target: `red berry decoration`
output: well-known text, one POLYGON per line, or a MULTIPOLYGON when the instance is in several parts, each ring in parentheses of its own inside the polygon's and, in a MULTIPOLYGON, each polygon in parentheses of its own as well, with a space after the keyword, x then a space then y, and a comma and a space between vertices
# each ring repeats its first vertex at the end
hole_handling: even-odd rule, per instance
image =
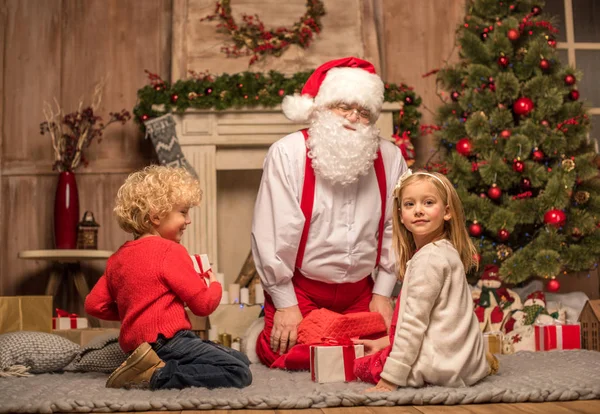
POLYGON ((483 229, 481 225, 476 221, 475 221, 470 225, 468 230, 470 235, 473 237, 478 237, 482 235, 483 229))
POLYGON ((576 77, 570 74, 565 76, 564 81, 566 85, 571 86, 575 84, 576 82, 576 77))
POLYGON ((502 241, 506 241, 509 239, 510 235, 510 233, 505 229, 500 229, 497 234, 499 240, 502 241))
POLYGON ((413 102, 413 98, 410 96, 406 96, 404 100, 404 101, 407 105, 411 105, 413 102))
POLYGON ((178 96, 177 94, 173 94, 171 97, 171 101, 172 103, 176 103, 177 102, 179 97, 178 96))
POLYGON ((524 170, 525 165, 524 164, 520 159, 516 159, 514 160, 513 161, 513 169, 515 172, 522 173, 524 170))
POLYGON ((529 178, 523 177, 520 182, 520 184, 521 188, 525 191, 527 191, 531 189, 531 182, 529 178))
POLYGON ((514 42, 514 41, 518 40, 520 36, 520 32, 518 30, 514 29, 509 29, 507 33, 507 35, 508 39, 514 42))
POLYGON ((498 65, 504 68, 505 68, 509 65, 509 61, 508 57, 504 56, 500 56, 497 61, 498 65))
POLYGON ((285 93, 286 92, 282 89, 281 88, 278 92, 279 97, 280 96, 283 96, 285 93))
POLYGON ((484 41, 487 39, 488 35, 488 33, 486 32, 484 32, 480 34, 481 39, 484 41))
POLYGON ((488 190, 487 194, 491 199, 496 200, 500 199, 500 198, 502 194, 502 190, 494 183, 488 190))
POLYGON ((523 115, 528 115, 534 108, 534 104, 532 100, 526 97, 521 97, 516 100, 513 105, 513 110, 515 114, 525 116, 523 115))
POLYGON ((205 95, 211 95, 213 91, 213 89, 209 87, 210 88, 206 88, 205 91, 205 95))
POLYGON ((535 16, 540 15, 542 11, 541 7, 537 6, 533 6, 531 10, 532 14, 535 16))
POLYGON ((496 88, 495 83, 491 82, 488 85, 490 91, 495 92, 496 90, 496 88))
POLYGON ((532 158, 534 161, 538 161, 538 162, 543 160, 545 156, 543 152, 540 150, 536 148, 532 153, 532 158))
POLYGON ((571 90, 569 94, 569 98, 573 101, 575 101, 579 99, 580 95, 579 91, 577 90, 571 90))
POLYGON ((557 43, 555 39, 551 37, 547 40, 548 45, 551 47, 555 48, 557 45, 557 43))
POLYGON ((542 126, 547 127, 549 126, 549 122, 546 120, 542 120, 540 123, 542 126))
POLYGON ((546 71, 550 70, 551 66, 550 61, 546 59, 541 59, 539 65, 540 69, 544 70, 542 71, 546 71))
POLYGON ((456 144, 456 148, 458 153, 466 157, 470 156, 472 149, 472 145, 471 141, 467 138, 461 138, 456 144))
POLYGON ((460 97, 460 93, 456 91, 452 91, 450 96, 451 96, 452 101, 456 102, 458 101, 460 97))
POLYGON ((501 130, 500 136, 505 139, 506 139, 510 138, 511 134, 511 131, 509 130, 503 130, 502 132, 501 130))
POLYGON ((147 114, 143 114, 141 117, 142 121, 145 121, 149 119, 149 116, 147 114))
POLYGON ((556 292, 560 289, 560 285, 559 281, 555 279, 550 279, 552 280, 549 280, 546 286, 546 290, 549 292, 556 292))
POLYGON ((566 221, 566 214, 561 210, 555 209, 551 209, 545 213, 544 218, 545 223, 553 226, 558 228, 563 226, 566 221))

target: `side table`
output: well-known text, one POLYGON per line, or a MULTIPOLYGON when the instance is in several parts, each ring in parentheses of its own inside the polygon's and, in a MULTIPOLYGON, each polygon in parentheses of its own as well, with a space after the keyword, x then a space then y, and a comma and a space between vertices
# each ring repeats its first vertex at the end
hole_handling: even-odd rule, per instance
MULTIPOLYGON (((92 260, 107 260, 114 252, 106 250, 68 249, 50 249, 48 250, 25 250, 18 253, 19 259, 34 260, 48 260, 60 266, 53 266, 46 288, 45 294, 56 297, 61 283, 66 282, 72 277, 76 289, 83 304, 90 290, 80 266, 80 262, 92 260)), ((87 316, 91 327, 100 327, 99 319, 87 316)))

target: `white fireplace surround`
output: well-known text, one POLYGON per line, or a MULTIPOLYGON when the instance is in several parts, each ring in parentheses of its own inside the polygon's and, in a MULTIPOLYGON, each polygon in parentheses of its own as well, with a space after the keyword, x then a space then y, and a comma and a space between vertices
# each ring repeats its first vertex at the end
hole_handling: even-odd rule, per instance
MULTIPOLYGON (((182 114, 174 114, 178 139, 187 160, 197 172, 203 192, 203 200, 200 207, 191 210, 191 226, 184 234, 182 242, 190 252, 208 254, 213 266, 217 271, 219 260, 217 226, 217 172, 223 170, 257 170, 262 169, 263 160, 270 145, 287 134, 305 127, 305 124, 295 124, 286 119, 279 107, 215 111, 217 110, 188 110, 182 114)), ((399 111, 398 103, 385 103, 380 117, 377 123, 382 137, 392 139, 393 129, 392 111, 399 111)))

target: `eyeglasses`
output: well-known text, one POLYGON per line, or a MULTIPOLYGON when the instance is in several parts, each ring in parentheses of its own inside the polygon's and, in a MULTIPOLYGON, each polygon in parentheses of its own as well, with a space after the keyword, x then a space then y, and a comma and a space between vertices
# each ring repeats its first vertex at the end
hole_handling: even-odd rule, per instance
POLYGON ((342 116, 347 117, 355 113, 362 121, 371 121, 371 113, 369 110, 362 108, 354 108, 348 105, 342 104, 331 107, 338 111, 342 116))

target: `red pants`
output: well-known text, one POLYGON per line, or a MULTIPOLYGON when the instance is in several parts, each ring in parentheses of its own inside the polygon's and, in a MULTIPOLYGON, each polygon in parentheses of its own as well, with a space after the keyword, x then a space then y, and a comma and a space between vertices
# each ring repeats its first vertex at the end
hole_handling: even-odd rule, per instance
MULTIPOLYGON (((303 276, 296 270, 292 280, 297 298, 300 311, 304 318, 313 310, 323 308, 339 313, 344 314, 369 311, 369 305, 372 297, 373 279, 369 276, 356 283, 330 284, 309 279, 303 276)), ((270 338, 274 320, 275 307, 270 296, 265 294, 264 316, 265 326, 257 341, 256 348, 257 355, 263 364, 273 368, 282 368, 294 370, 308 370, 310 365, 310 355, 309 346, 301 344, 293 347, 285 354, 280 354, 272 351, 270 347, 270 338)))

